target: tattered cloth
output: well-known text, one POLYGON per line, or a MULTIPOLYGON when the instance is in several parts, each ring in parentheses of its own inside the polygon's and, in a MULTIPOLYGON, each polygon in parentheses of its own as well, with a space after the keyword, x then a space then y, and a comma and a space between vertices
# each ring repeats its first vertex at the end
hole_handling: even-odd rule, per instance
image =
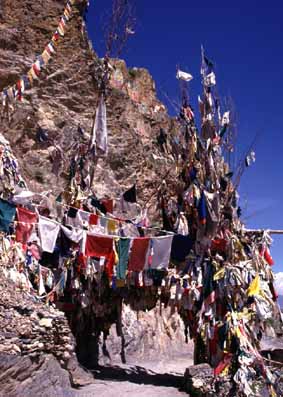
POLYGON ((9 228, 11 223, 14 219, 16 211, 16 207, 8 202, 1 199, 0 200, 0 230, 5 232, 7 233, 9 232, 9 228))
POLYGON ((16 241, 21 243, 25 245, 28 241, 34 228, 34 225, 37 221, 37 214, 26 209, 22 207, 18 207, 17 210, 17 218, 18 222, 16 228, 16 241))

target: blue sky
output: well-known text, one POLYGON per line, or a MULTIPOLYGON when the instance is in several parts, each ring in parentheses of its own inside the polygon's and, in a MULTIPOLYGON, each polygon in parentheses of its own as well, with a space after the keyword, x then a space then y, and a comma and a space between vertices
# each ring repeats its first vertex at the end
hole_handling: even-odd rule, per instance
MULTIPOLYGON (((283 26, 282 22, 283 8, 283 1, 273 0, 269 2, 249 0, 239 0, 232 4, 227 0, 192 2, 185 0, 136 0, 137 27, 136 35, 131 38, 122 56, 130 67, 146 67, 156 82, 158 93, 161 100, 165 101, 162 92, 167 92, 170 98, 178 100, 178 86, 175 77, 177 64, 194 76, 194 80, 190 84, 190 90, 193 106, 196 107, 196 99, 201 90, 199 71, 200 67, 200 45, 204 45, 208 57, 214 61, 216 71, 219 95, 223 97, 232 97, 237 116, 238 141, 237 150, 239 154, 247 149, 257 133, 260 134, 256 147, 256 163, 245 171, 241 181, 240 192, 248 227, 283 229, 282 199, 283 195, 283 167, 282 162, 283 144, 282 109, 283 79, 283 26)), ((88 16, 88 28, 95 49, 100 56, 104 56, 104 42, 101 28, 111 4, 111 0, 96 0, 91 2, 88 16)), ((273 255, 276 262, 274 271, 283 271, 283 237, 274 236, 273 255)))

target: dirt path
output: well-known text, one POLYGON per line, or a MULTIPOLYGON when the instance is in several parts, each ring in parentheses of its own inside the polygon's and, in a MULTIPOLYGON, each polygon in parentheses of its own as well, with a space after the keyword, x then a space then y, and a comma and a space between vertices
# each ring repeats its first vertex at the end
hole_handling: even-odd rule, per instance
POLYGON ((92 396, 105 397, 171 397, 184 397, 188 395, 184 392, 180 391, 182 387, 183 377, 186 367, 192 363, 190 357, 176 357, 176 359, 167 360, 156 362, 143 362, 138 365, 121 365, 123 364, 109 366, 109 365, 102 366, 93 371, 95 380, 93 385, 88 386, 77 392, 77 397, 88 397, 92 396))

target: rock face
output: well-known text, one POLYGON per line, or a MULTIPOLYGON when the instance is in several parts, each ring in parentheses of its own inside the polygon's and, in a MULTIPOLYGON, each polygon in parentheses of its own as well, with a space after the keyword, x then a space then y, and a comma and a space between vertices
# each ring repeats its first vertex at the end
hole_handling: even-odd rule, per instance
MULTIPOLYGON (((56 194, 65 186, 70 154, 73 142, 78 138, 78 124, 90 135, 97 101, 97 89, 94 70, 97 60, 95 55, 89 48, 87 38, 82 31, 82 18, 79 13, 85 1, 79 1, 74 9, 73 17, 68 23, 65 35, 57 47, 55 55, 41 73, 40 78, 34 85, 33 89, 26 92, 23 103, 14 104, 15 109, 10 114, 10 121, 6 118, 2 121, 1 130, 8 137, 31 189, 40 191, 52 188, 56 194), (52 161, 56 156, 56 149, 59 145, 64 157, 60 160, 58 177, 53 173, 52 161), (48 133, 48 142, 39 142, 37 136, 39 127, 48 133)), ((154 82, 145 69, 127 69, 124 61, 112 61, 116 68, 113 74, 107 102, 109 133, 109 155, 105 160, 99 159, 95 175, 95 188, 98 193, 107 193, 111 196, 120 194, 124 187, 131 185, 134 179, 138 181, 139 196, 141 200, 149 197, 156 191, 156 183, 167 172, 166 160, 161 156, 154 142, 156 134, 162 126, 170 129, 172 123, 168 117, 165 108, 156 98, 154 82), (157 162, 153 154, 160 158, 157 162)), ((61 0, 36 1, 5 0, 1 2, 0 25, 0 91, 9 84, 14 84, 21 75, 27 72, 31 65, 50 40, 65 6, 65 1, 61 0)))
POLYGON ((1 385, 1 390, 0 395, 5 396, 14 397, 18 396, 31 397, 39 394, 46 397, 57 396, 75 396, 75 392, 71 385, 68 372, 62 368, 56 359, 51 355, 41 356, 38 361, 33 361, 28 357, 21 357, 13 355, 8 355, 0 354, 0 369, 1 375, 0 379, 1 385))
MULTIPOLYGON (((189 360, 192 355, 192 342, 189 344, 185 344, 184 325, 178 313, 172 313, 170 308, 162 309, 158 307, 146 313, 142 312, 135 312, 129 307, 125 305, 122 312, 122 320, 124 332, 125 344, 125 354, 126 360, 132 363, 160 358, 164 359, 187 354, 189 360)), ((115 327, 112 327, 107 342, 107 347, 111 358, 116 361, 120 360, 121 342, 116 333, 115 327)))

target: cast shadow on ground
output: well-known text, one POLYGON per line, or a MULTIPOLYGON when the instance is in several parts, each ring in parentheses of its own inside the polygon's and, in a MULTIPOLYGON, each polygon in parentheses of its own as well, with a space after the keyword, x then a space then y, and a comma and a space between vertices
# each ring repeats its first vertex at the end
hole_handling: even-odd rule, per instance
POLYGON ((112 381, 123 382, 127 381, 132 383, 149 385, 167 387, 174 387, 180 389, 183 387, 184 376, 176 374, 168 373, 158 373, 139 366, 134 366, 125 368, 118 366, 98 366, 90 372, 94 373, 93 374, 95 379, 112 381))

